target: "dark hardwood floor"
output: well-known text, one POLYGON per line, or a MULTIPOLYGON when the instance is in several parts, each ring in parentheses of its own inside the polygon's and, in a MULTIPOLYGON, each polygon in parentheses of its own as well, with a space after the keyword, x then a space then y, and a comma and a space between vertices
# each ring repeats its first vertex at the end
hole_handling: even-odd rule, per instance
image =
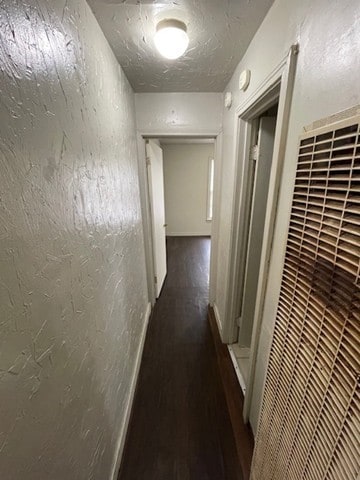
POLYGON ((241 472, 232 428, 228 411, 210 327, 207 318, 210 239, 202 237, 169 237, 167 242, 168 252, 168 273, 161 295, 156 304, 149 325, 134 403, 121 467, 118 480, 243 480, 241 472))

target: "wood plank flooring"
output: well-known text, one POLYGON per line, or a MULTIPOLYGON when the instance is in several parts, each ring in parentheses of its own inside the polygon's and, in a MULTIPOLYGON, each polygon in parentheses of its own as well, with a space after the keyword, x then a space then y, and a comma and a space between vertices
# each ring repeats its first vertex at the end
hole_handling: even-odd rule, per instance
POLYGON ((207 318, 210 239, 205 237, 169 237, 167 241, 168 255, 168 273, 161 295, 156 304, 149 325, 134 403, 121 467, 118 480, 244 480, 241 471, 212 336, 207 318))
POLYGON ((210 325, 213 336, 221 377, 223 384, 229 413, 233 429, 238 456, 241 466, 244 480, 248 480, 250 477, 251 463, 254 446, 254 440, 250 425, 245 425, 243 421, 243 413, 244 399, 240 385, 235 372, 227 346, 221 342, 218 328, 216 322, 214 311, 211 307, 209 310, 209 317, 210 325))

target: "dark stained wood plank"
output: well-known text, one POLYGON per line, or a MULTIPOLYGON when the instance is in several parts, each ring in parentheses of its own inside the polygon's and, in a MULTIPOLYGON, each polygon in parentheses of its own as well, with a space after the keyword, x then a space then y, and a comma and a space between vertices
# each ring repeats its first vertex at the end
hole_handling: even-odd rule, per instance
POLYGON ((221 340, 213 308, 209 307, 209 320, 215 345, 222 380, 236 444, 237 451, 243 474, 244 480, 248 480, 250 476, 250 471, 254 445, 254 441, 252 432, 250 426, 244 424, 242 415, 244 400, 243 394, 237 378, 227 346, 221 342, 221 340))
POLYGON ((231 424, 210 327, 207 318, 210 239, 202 237, 169 237, 167 241, 168 253, 168 272, 161 295, 156 304, 150 320, 132 413, 121 467, 118 480, 243 480, 231 424))

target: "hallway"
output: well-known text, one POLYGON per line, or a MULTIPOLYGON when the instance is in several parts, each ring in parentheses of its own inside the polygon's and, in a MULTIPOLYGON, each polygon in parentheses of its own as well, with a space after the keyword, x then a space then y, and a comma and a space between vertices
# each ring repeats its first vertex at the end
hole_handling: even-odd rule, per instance
POLYGON ((352 480, 360 480, 360 54, 360 0, 181 0, 174 2, 151 0, 5 0, 0 2, 1 103, 0 110, 0 480, 352 480), (161 192, 160 179, 165 176, 171 180, 164 185, 165 217, 151 194, 161 192), (154 165, 145 145, 151 142, 165 152, 154 165), (165 277, 166 239, 168 235, 168 270, 162 294, 155 303, 156 289, 165 277), (160 46, 176 47, 178 57, 166 55, 160 46), (167 30, 176 34, 174 41, 160 42, 167 30), (196 164, 192 144, 205 155, 196 164))
POLYGON ((155 306, 149 325, 134 404, 121 469, 117 480, 242 480, 233 434, 217 362, 215 350, 207 317, 210 248, 210 239, 203 237, 167 237, 168 273, 161 295, 155 306))

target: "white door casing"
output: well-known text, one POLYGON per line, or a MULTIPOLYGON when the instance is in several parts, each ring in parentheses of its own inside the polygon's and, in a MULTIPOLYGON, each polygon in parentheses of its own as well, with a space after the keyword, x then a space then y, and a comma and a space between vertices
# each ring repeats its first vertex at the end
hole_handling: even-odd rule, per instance
POLYGON ((261 117, 259 127, 259 135, 257 149, 257 157, 251 160, 255 162, 255 172, 252 195, 250 224, 249 231, 245 276, 244 281, 244 286, 242 294, 239 337, 239 342, 241 346, 250 347, 255 306, 260 263, 263 239, 264 227, 270 174, 271 170, 274 142, 276 122, 276 117, 261 117))
POLYGON ((152 228, 153 247, 154 267, 156 298, 158 298, 160 294, 165 278, 167 272, 166 253, 166 245, 164 191, 163 162, 163 153, 161 148, 151 139, 146 142, 147 170, 147 175, 149 191, 152 228))
MULTIPOLYGON (((269 262, 273 246, 272 242, 277 208, 278 195, 285 154, 292 95, 296 69, 296 62, 299 49, 298 45, 294 44, 290 47, 289 51, 247 99, 235 109, 238 120, 236 127, 236 156, 238 160, 234 177, 235 192, 229 258, 230 258, 227 282, 227 291, 225 315, 220 331, 223 342, 228 343, 236 343, 238 336, 238 326, 236 321, 238 314, 239 271, 243 268, 243 247, 241 232, 243 228, 244 182, 247 178, 246 168, 250 148, 252 121, 273 104, 274 100, 278 100, 277 127, 275 137, 264 230, 262 252, 260 263, 256 301, 249 361, 247 386, 244 400, 243 417, 245 422, 249 421, 250 409, 255 416, 261 399, 261 395, 253 399, 255 375, 258 356, 258 350, 262 321, 265 294, 267 286, 269 262)), ((285 244, 276 247, 285 250, 285 244)), ((268 363, 265 358, 265 364, 264 371, 268 363)))

